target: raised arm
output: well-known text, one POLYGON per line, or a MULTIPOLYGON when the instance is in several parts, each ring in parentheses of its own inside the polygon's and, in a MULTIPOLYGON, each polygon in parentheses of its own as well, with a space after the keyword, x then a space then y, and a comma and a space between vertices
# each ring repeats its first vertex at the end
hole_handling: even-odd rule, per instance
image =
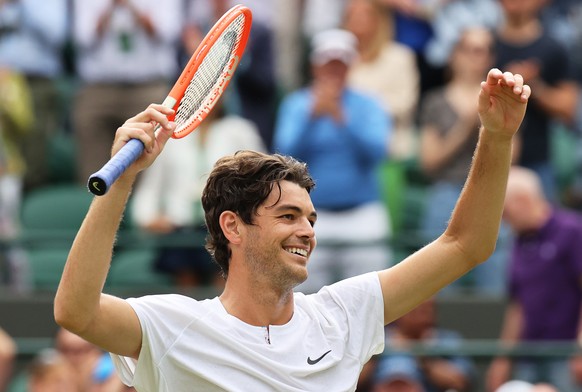
POLYGON ((124 209, 137 173, 152 163, 162 150, 175 125, 169 122, 166 116, 172 113, 171 109, 152 104, 149 108, 130 119, 117 131, 112 151, 113 155, 131 138, 141 139, 145 146, 145 152, 116 182, 107 194, 94 199, 71 248, 55 298, 54 313, 56 322, 63 327, 110 352, 137 358, 141 345, 141 331, 138 319, 132 309, 124 300, 102 293, 109 267, 115 238, 124 209), (157 122, 163 126, 155 136, 154 127, 157 122))
POLYGON ((478 143, 469 175, 446 230, 440 237, 392 268, 379 272, 385 307, 385 323, 391 322, 419 304, 488 258, 494 250, 500 225, 507 179, 511 161, 512 138, 517 131, 523 118, 531 91, 528 85, 523 85, 523 77, 493 68, 488 74, 486 81, 482 82, 477 104, 482 125, 478 143))

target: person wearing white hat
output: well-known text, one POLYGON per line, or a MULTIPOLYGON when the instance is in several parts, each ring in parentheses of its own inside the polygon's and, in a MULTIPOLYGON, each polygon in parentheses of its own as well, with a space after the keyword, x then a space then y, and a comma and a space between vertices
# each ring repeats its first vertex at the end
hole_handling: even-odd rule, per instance
POLYGON ((391 134, 391 122, 377 100, 371 96, 347 87, 347 77, 349 69, 356 59, 358 42, 354 33, 341 29, 333 29, 320 32, 313 37, 310 58, 312 73, 312 82, 308 87, 291 93, 284 100, 279 110, 274 139, 274 147, 277 152, 291 155, 307 163, 318 184, 312 195, 314 204, 318 211, 318 239, 321 245, 312 257, 315 261, 309 265, 309 279, 298 289, 313 293, 324 286, 345 278, 376 270, 387 268, 391 262, 391 251, 387 244, 390 233, 390 218, 381 198, 377 175, 378 165, 386 159, 386 146, 391 134))

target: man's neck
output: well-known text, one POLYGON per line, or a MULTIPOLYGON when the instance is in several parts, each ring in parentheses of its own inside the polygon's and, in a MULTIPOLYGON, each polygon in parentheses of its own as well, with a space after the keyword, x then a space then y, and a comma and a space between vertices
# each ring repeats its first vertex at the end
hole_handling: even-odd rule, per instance
POLYGON ((219 298, 228 313, 246 323, 254 326, 283 325, 290 321, 294 311, 294 307, 293 294, 292 290, 278 291, 264 285, 259 285, 255 282, 251 284, 246 283, 242 284, 240 280, 236 281, 232 275, 227 280, 225 288, 219 298))

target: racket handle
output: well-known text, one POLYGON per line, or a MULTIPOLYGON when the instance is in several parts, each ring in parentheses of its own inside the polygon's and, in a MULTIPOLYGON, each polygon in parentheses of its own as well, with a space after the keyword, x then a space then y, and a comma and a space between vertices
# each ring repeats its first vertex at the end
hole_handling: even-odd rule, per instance
POLYGON ((100 170, 89 177, 88 188, 91 193, 98 196, 105 195, 111 186, 123 173, 142 153, 144 149, 143 143, 138 139, 130 139, 100 170))

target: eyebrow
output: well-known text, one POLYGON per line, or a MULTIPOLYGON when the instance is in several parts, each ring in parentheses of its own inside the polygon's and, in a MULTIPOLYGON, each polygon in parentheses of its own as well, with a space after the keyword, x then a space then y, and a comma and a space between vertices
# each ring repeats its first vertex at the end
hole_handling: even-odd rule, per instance
MULTIPOLYGON (((292 210, 300 214, 303 214, 303 210, 297 206, 296 205, 286 204, 281 204, 283 205, 278 205, 274 207, 274 210, 277 211, 292 210)), ((309 215, 311 217, 315 219, 317 219, 317 215, 316 211, 312 211, 309 215)))

